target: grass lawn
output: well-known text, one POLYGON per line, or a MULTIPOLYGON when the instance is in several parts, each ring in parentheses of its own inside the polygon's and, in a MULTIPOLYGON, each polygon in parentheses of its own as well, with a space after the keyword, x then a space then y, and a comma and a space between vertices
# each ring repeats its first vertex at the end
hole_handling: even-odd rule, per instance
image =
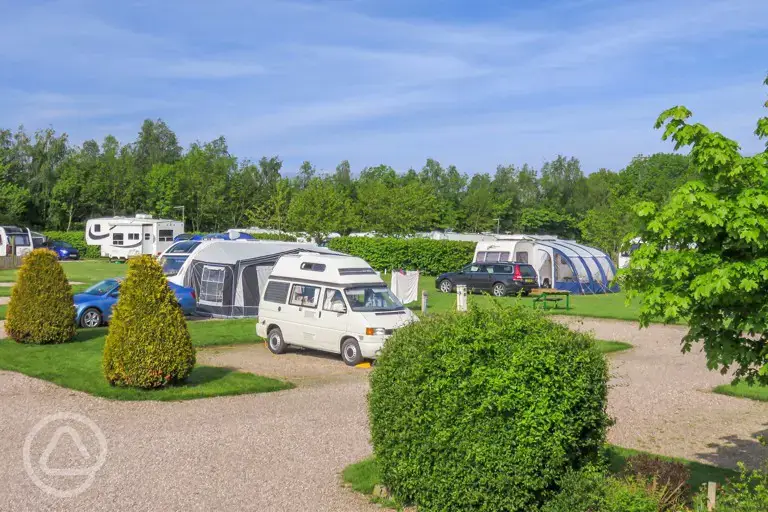
MULTIPOLYGON (((640 304, 640 300, 633 300, 629 307, 625 303, 626 297, 624 293, 620 293, 593 295, 571 295, 570 300, 570 310, 560 309, 548 311, 557 314, 615 319, 635 321, 638 319, 640 304)), ((419 283, 419 290, 428 290, 428 312, 439 312, 456 310, 456 293, 445 294, 436 289, 434 277, 422 276, 419 283)), ((468 303, 481 306, 495 300, 510 304, 517 300, 530 307, 533 307, 533 297, 506 297, 495 299, 485 294, 473 294, 468 297, 468 303)), ((409 308, 416 312, 420 311, 420 297, 418 302, 409 304, 409 308)), ((563 309, 565 304, 563 299, 559 304, 563 309)))
MULTIPOLYGON (((102 373, 102 354, 107 328, 79 330, 75 341, 66 344, 41 346, 18 344, 10 340, 0 340, 0 369, 14 371, 49 381, 61 386, 116 400, 182 400, 216 396, 277 391, 291 388, 293 384, 227 368, 196 366, 185 384, 157 390, 142 390, 109 386, 102 373)), ((254 320, 236 320, 232 321, 194 321, 188 323, 193 343, 197 347, 251 343, 257 342, 254 320)))
MULTIPOLYGON (((121 277, 125 276, 127 269, 127 265, 123 263, 111 263, 105 260, 84 260, 80 261, 63 262, 62 266, 67 276, 70 281, 82 282, 90 284, 94 284, 106 278, 121 277)), ((15 282, 17 270, 0 270, 0 282, 15 282)))
POLYGON ((717 393, 736 397, 745 398, 761 401, 768 401, 768 386, 754 385, 750 385, 743 381, 736 384, 729 384, 717 386, 713 391, 717 393))
POLYGON ((0 308, 0 320, 4 320, 6 315, 7 307, 9 306, 5 305, 1 305, 0 308))
MULTIPOLYGON (((363 494, 371 495, 375 485, 381 483, 375 459, 372 457, 347 466, 342 472, 343 480, 354 490, 363 494)), ((703 464, 697 462, 653 455, 664 460, 671 460, 684 463, 690 470, 691 474, 689 483, 693 492, 698 491, 702 484, 712 481, 724 483, 727 479, 737 477, 737 472, 729 469, 703 464)), ((643 452, 610 445, 606 445, 604 453, 610 473, 618 473, 623 469, 629 457, 643 452)), ((384 501, 384 505, 394 505, 394 502, 384 501)))

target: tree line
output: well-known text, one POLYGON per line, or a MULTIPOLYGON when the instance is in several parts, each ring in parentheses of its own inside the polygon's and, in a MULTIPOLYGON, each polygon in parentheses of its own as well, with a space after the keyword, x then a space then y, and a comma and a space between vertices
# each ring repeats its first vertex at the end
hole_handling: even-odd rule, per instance
POLYGON ((674 188, 692 177, 687 155, 661 153, 636 157, 617 173, 604 168, 585 175, 577 158, 560 156, 536 169, 529 165, 500 165, 492 172, 467 172, 428 158, 422 168, 399 172, 387 165, 369 166, 354 174, 349 162, 343 161, 332 171, 318 170, 307 160, 297 170, 285 169, 279 156, 266 156, 255 162, 231 155, 224 136, 208 142, 196 142, 183 150, 174 132, 161 120, 147 120, 143 123, 135 141, 124 144, 111 135, 76 146, 51 127, 29 135, 24 129, 0 130, 0 222, 57 230, 81 229, 85 219, 102 215, 132 215, 139 212, 178 219, 183 205, 189 231, 216 231, 245 225, 306 232, 319 238, 333 232, 373 231, 383 235, 402 235, 438 229, 471 232, 495 231, 554 235, 578 239, 614 254, 635 223, 632 206, 641 200, 662 204, 674 188))

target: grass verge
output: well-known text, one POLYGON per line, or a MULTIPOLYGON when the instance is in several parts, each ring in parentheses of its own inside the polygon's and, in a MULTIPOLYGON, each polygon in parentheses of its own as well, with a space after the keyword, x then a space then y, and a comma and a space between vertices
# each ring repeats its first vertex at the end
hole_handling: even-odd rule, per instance
MULTIPOLYGON (((342 477, 345 483, 355 491, 372 497, 374 486, 381 483, 381 479, 375 458, 371 457, 347 466, 342 472, 342 477)), ((737 477, 737 472, 730 469, 717 467, 688 460, 652 455, 660 459, 680 462, 684 464, 690 469, 691 475, 688 483, 694 492, 700 489, 702 485, 710 481, 724 483, 727 479, 737 477)), ((619 472, 625 467, 628 457, 645 452, 610 445, 606 445, 604 452, 609 471, 614 474, 619 472)), ((382 504, 395 508, 395 501, 388 500, 382 504)))
POLYGON ((631 344, 624 342, 615 341, 597 340, 596 345, 598 349, 601 353, 606 354, 627 350, 632 348, 631 344))
POLYGON ((4 320, 6 315, 8 305, 0 305, 0 320, 4 320))
POLYGON ((731 384, 721 385, 714 388, 713 392, 725 395, 761 401, 768 401, 768 386, 752 385, 742 381, 736 384, 731 384))
MULTIPOLYGON (((111 386, 104 377, 102 371, 102 355, 107 329, 79 330, 74 341, 66 344, 41 346, 18 344, 10 340, 0 340, 0 369, 14 371, 52 382, 60 386, 115 400, 150 400, 167 401, 277 391, 293 388, 293 384, 228 368, 197 366, 185 383, 156 390, 143 390, 111 386)), ((189 322, 189 328, 193 343, 197 347, 257 342, 252 320, 189 322)))
MULTIPOLYGON (((124 277, 127 270, 127 265, 119 263, 111 263, 106 260, 84 260, 76 261, 62 262, 62 266, 68 279, 72 281, 94 284, 106 278, 124 277)), ((16 282, 16 269, 0 270, 0 282, 16 282)))

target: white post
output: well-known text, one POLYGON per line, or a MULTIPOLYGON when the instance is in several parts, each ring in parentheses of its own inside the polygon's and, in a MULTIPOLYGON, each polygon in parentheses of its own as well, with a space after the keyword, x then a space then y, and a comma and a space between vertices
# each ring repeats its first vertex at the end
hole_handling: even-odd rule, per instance
POLYGON ((708 482, 708 486, 707 491, 708 489, 707 510, 710 511, 715 510, 716 505, 717 487, 716 482, 708 482))
POLYGON ((467 285, 456 285, 457 301, 457 311, 462 312, 467 312, 467 285))
POLYGON ((427 312, 427 300, 428 294, 426 290, 423 290, 422 293, 421 306, 421 310, 422 314, 426 314, 427 312))

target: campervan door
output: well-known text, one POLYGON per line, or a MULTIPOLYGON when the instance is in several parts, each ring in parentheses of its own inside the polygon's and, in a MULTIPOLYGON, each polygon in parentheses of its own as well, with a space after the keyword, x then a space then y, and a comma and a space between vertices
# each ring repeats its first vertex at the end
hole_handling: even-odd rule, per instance
POLYGON ((143 224, 142 227, 142 251, 141 249, 142 254, 155 254, 156 238, 155 229, 157 225, 155 222, 151 224, 143 224))

